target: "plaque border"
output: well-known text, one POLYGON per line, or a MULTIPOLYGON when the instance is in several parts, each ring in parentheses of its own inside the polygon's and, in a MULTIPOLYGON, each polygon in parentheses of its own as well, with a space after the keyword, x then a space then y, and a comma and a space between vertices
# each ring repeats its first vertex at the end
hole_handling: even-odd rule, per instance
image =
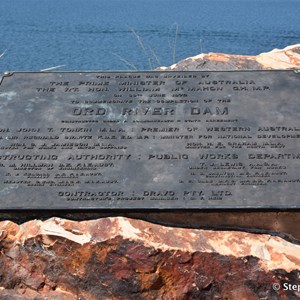
MULTIPOLYGON (((41 207, 27 208, 15 206, 10 208, 0 208, 1 213, 19 212, 26 213, 42 211, 45 214, 50 213, 55 215, 55 212, 62 213, 66 212, 72 214, 104 213, 119 214, 132 212, 133 213, 155 213, 180 212, 184 213, 201 212, 201 211, 210 213, 231 212, 282 212, 286 211, 291 212, 300 212, 300 195, 299 198, 299 204, 287 206, 285 205, 272 205, 268 206, 264 205, 248 206, 243 206, 237 205, 233 207, 228 205, 226 206, 220 206, 214 207, 210 206, 206 206, 191 208, 192 207, 156 208, 139 208, 135 207, 131 208, 101 207, 96 206, 72 208, 59 208, 61 207, 49 208, 41 207)), ((252 73, 256 72, 267 73, 277 73, 292 72, 300 76, 300 69, 258 69, 244 70, 240 69, 238 70, 158 70, 81 70, 73 71, 75 70, 57 71, 5 71, 0 74, 0 87, 4 80, 4 78, 13 76, 15 74, 89 74, 96 73, 111 74, 120 73, 127 74, 125 73, 135 74, 156 73, 160 74, 167 73, 244 73, 252 73)))

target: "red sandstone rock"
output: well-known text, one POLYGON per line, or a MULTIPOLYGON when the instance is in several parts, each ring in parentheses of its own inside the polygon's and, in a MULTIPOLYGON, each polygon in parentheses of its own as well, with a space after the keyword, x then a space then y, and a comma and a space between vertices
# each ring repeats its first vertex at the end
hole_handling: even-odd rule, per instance
POLYGON ((282 49, 275 49, 269 52, 260 54, 256 56, 234 55, 219 53, 214 53, 202 54, 188 58, 169 67, 162 67, 158 70, 187 70, 192 71, 199 70, 234 70, 257 69, 300 69, 300 44, 296 44, 282 49))
POLYGON ((78 222, 55 218, 44 221, 30 221, 19 226, 9 221, 0 222, 1 243, 0 272, 0 299, 83 299, 87 300, 96 299, 133 299, 137 300, 148 299, 178 300, 185 299, 225 299, 229 300, 274 299, 298 299, 300 295, 297 291, 283 291, 283 284, 299 284, 300 266, 300 246, 286 241, 279 237, 263 234, 257 234, 234 231, 214 231, 165 227, 138 220, 123 218, 106 218, 95 220, 78 222), (278 291, 271 288, 274 283, 282 286, 278 291))

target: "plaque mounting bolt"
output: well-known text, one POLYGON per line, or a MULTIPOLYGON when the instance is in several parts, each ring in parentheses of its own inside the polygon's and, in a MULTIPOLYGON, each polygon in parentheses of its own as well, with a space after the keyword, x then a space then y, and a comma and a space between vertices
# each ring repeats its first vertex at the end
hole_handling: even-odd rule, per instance
POLYGON ((3 75, 7 77, 10 76, 14 75, 13 74, 13 72, 5 71, 3 75))

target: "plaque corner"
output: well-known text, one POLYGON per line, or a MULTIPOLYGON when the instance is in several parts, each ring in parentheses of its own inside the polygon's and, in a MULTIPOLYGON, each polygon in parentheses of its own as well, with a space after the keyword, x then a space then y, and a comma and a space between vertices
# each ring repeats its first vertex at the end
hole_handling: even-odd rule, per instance
POLYGON ((9 77, 13 75, 15 73, 11 71, 5 71, 2 75, 2 77, 9 77))
POLYGON ((6 71, 2 73, 0 73, 0 86, 3 82, 3 79, 6 77, 10 77, 15 73, 10 71, 6 71))

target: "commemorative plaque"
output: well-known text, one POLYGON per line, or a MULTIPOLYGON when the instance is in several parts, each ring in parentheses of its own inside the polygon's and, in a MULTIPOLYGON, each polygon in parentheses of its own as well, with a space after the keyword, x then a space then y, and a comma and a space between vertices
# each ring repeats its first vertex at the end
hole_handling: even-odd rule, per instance
POLYGON ((300 208, 300 75, 298 71, 181 72, 152 72, 120 72, 6 73, 1 77, 0 92, 0 209, 171 209, 300 208))

